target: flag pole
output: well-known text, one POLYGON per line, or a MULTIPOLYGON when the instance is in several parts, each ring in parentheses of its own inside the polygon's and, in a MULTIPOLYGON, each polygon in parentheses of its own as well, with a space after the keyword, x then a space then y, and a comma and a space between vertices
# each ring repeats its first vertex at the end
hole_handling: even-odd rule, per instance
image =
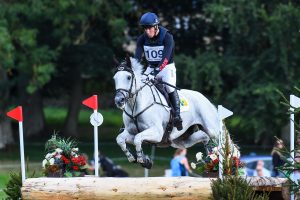
POLYGON ((21 120, 19 123, 19 133, 20 147, 21 163, 21 168, 22 180, 22 184, 23 184, 26 178, 25 171, 25 163, 24 148, 23 130, 23 123, 21 120))
POLYGON ((100 126, 103 122, 103 116, 99 113, 97 112, 98 108, 98 96, 96 95, 94 95, 82 101, 83 104, 88 107, 93 109, 94 112, 93 113, 90 117, 90 122, 94 127, 94 152, 95 170, 95 176, 98 177, 99 177, 99 161, 98 142, 98 126, 100 126))
MULTIPOLYGON (((95 124, 94 126, 94 146, 95 162, 95 176, 98 177, 99 177, 99 162, 98 147, 98 128, 95 124)), ((94 110, 94 114, 97 115, 97 110, 94 110)))
MULTIPOLYGON (((291 104, 290 111, 290 152, 292 160, 292 164, 294 165, 295 153, 295 136, 294 119, 294 107, 297 108, 299 108, 300 106, 300 98, 294 95, 290 95, 290 106, 291 104)), ((290 176, 293 181, 295 181, 294 178, 294 171, 293 171, 290 176)), ((295 197, 293 193, 291 193, 290 199, 293 200, 295 199, 295 197)))
POLYGON ((23 117, 22 106, 19 106, 13 109, 8 112, 7 111, 7 116, 18 121, 19 123, 19 134, 20 150, 21 164, 21 168, 22 184, 23 184, 26 178, 25 165, 24 146, 23 127, 23 117))

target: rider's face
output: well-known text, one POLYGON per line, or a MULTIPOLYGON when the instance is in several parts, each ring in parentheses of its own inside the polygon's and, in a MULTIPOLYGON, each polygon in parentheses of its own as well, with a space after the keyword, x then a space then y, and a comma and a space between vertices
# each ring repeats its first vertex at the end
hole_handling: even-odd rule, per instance
POLYGON ((144 27, 145 32, 149 38, 153 38, 155 36, 156 30, 155 32, 155 27, 144 27))

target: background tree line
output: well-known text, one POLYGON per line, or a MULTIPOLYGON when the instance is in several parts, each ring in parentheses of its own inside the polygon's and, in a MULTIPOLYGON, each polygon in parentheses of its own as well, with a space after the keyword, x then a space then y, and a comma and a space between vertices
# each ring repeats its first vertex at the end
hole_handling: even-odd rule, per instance
POLYGON ((172 0, 162 0, 158 1, 140 0, 119 1, 93 0, 82 1, 60 0, 55 1, 45 0, 2 0, 0 4, 0 122, 0 149, 13 142, 13 138, 10 121, 5 117, 6 110, 13 105, 20 104, 24 106, 24 114, 27 119, 25 130, 27 137, 41 135, 45 127, 45 117, 42 109, 44 98, 69 98, 68 113, 65 123, 63 134, 77 136, 77 122, 81 100, 86 96, 96 91, 109 97, 114 93, 113 76, 113 57, 122 59, 126 53, 133 53, 136 37, 144 31, 138 26, 139 17, 146 11, 156 12, 161 19, 161 23, 168 28, 175 38, 176 48, 175 56, 178 86, 199 91, 208 97, 215 104, 221 104, 234 111, 234 117, 228 123, 236 140, 241 144, 270 144, 274 135, 280 136, 282 127, 288 122, 284 110, 280 104, 280 95, 275 91, 278 89, 287 95, 292 92, 293 86, 299 85, 299 77, 300 37, 299 33, 300 17, 299 2, 284 0, 269 1, 263 0, 216 0, 206 1, 194 0, 188 1, 172 0))

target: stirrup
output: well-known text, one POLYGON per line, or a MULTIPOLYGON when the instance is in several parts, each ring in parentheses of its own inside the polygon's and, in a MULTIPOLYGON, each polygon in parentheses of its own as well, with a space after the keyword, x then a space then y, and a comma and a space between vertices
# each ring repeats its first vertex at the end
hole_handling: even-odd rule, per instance
POLYGON ((183 129, 182 123, 182 119, 179 117, 175 117, 174 120, 174 125, 177 129, 179 131, 183 129))

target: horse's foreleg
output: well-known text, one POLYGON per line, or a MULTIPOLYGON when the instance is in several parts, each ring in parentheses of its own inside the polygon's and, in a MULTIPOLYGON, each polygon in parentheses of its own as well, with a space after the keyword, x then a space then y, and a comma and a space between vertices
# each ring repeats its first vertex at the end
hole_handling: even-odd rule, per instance
POLYGON ((147 142, 157 143, 161 141, 162 139, 163 133, 156 128, 150 128, 143 131, 136 135, 134 139, 134 143, 136 148, 137 156, 137 162, 142 163, 144 163, 144 155, 142 151, 142 145, 143 141, 149 141, 147 142))
POLYGON ((134 162, 136 159, 135 158, 130 152, 126 145, 126 142, 132 144, 134 143, 134 135, 129 134, 129 132, 124 129, 124 131, 117 136, 116 140, 118 144, 127 157, 129 162, 134 162))

